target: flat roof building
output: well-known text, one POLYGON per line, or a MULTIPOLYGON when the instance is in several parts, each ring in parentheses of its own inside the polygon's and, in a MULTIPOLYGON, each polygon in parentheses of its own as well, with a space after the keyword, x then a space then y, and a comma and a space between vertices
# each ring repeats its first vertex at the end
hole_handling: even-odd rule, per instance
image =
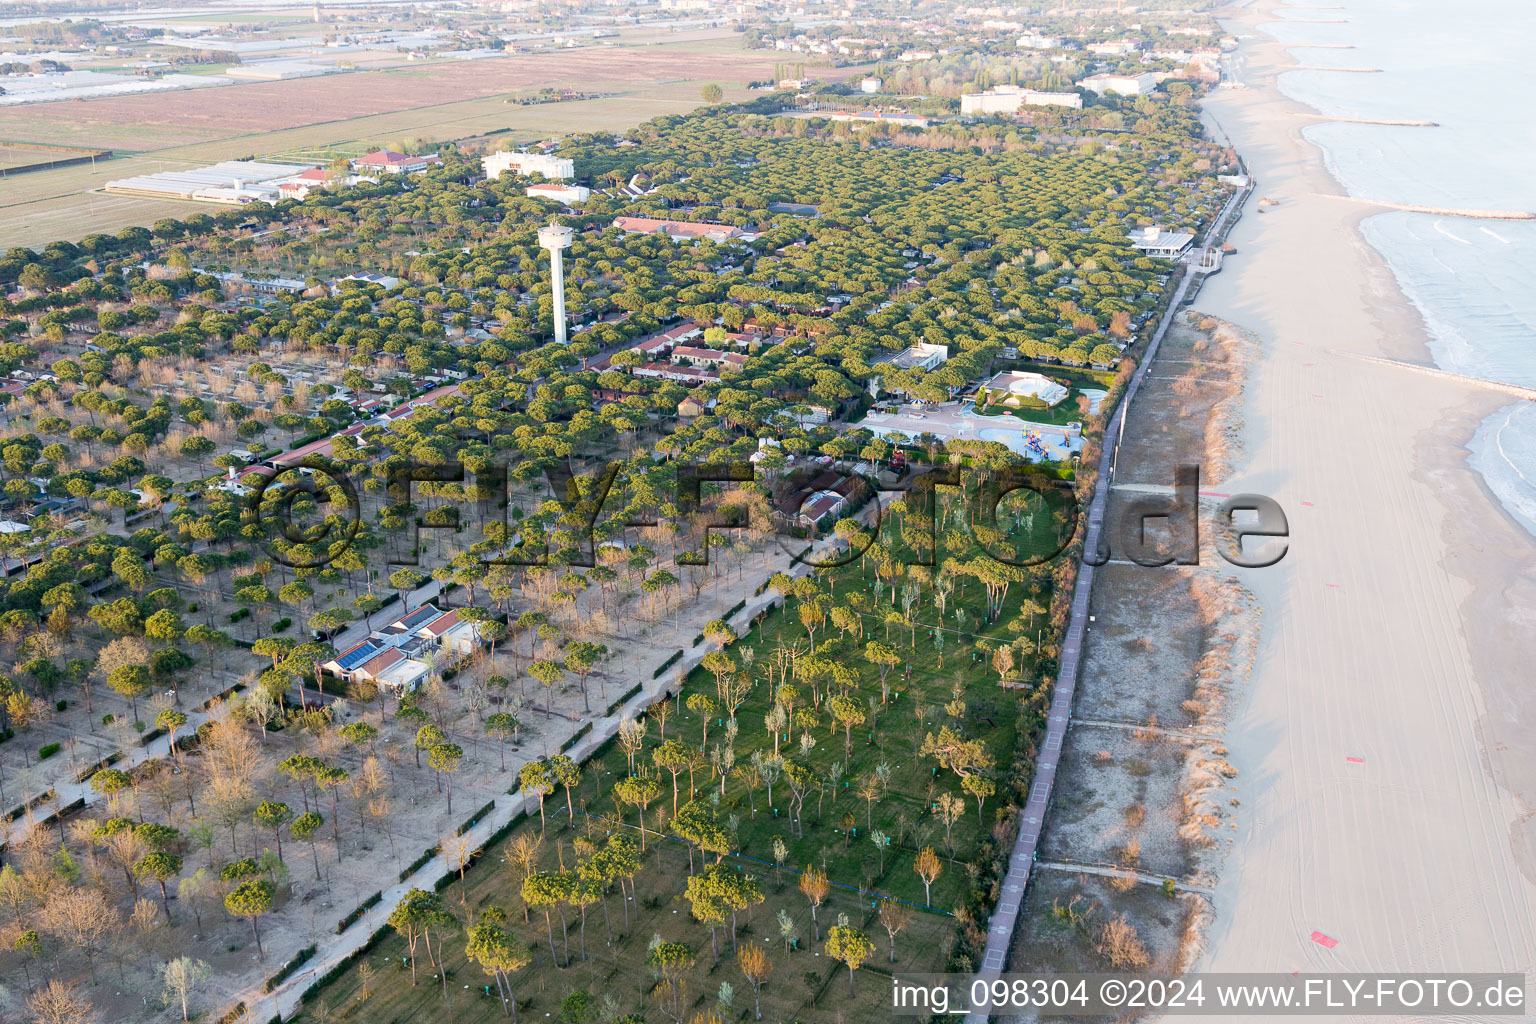
POLYGON ((704 238, 719 242, 742 238, 745 232, 732 225, 703 222, 676 221, 634 216, 618 216, 612 221, 612 225, 628 233, 644 233, 648 234, 663 233, 675 241, 694 241, 704 238))
POLYGON ((961 96, 961 114, 978 115, 1016 112, 1024 106, 1057 106, 1079 109, 1083 105, 1080 94, 1067 92, 1047 92, 1024 89, 1010 85, 1001 85, 981 93, 965 94, 961 96))
POLYGON ((914 369, 933 370, 948 360, 947 345, 928 343, 917 343, 886 359, 878 362, 898 369, 914 369))
POLYGON ((109 192, 240 205, 254 201, 274 202, 281 197, 280 184, 311 169, 306 165, 275 164, 255 161, 226 161, 206 167, 162 172, 109 181, 104 188, 109 192))
POLYGON ((567 179, 575 177, 573 160, 542 153, 501 152, 487 155, 481 161, 486 178, 494 180, 508 170, 525 175, 540 174, 549 179, 567 179))
POLYGON ((1099 74, 1081 80, 1077 84, 1081 87, 1100 95, 1111 93, 1128 96, 1150 94, 1158 85, 1158 75, 1148 72, 1134 75, 1108 74, 1099 74))
POLYGON ((1130 241, 1133 246, 1147 255, 1170 259, 1177 259, 1189 251, 1192 246, 1194 236, 1190 233, 1163 231, 1159 225, 1147 226, 1140 234, 1130 235, 1130 241))
POLYGON ((547 199, 567 205, 576 205, 586 201, 590 196, 591 190, 583 186, 554 183, 541 183, 526 187, 525 192, 529 197, 547 199))

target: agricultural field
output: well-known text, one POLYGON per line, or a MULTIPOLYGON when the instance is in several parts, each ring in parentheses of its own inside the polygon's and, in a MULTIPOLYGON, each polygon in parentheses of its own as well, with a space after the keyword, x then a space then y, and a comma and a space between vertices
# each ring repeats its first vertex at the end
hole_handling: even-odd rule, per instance
MULTIPOLYGON (((117 157, 97 164, 39 172, 9 182, 0 200, 0 250, 151 223, 161 217, 216 211, 219 207, 108 195, 96 191, 109 180, 251 156, 268 156, 305 148, 339 146, 358 151, 402 145, 406 139, 440 142, 511 128, 506 141, 518 142, 588 131, 622 131, 657 115, 686 113, 698 107, 701 83, 718 80, 730 99, 746 97, 745 82, 771 74, 771 59, 743 56, 733 35, 701 50, 692 45, 588 48, 553 54, 521 54, 498 61, 440 63, 270 83, 241 83, 218 90, 217 114, 210 114, 210 100, 188 92, 70 102, 67 118, 54 103, 0 109, 0 136, 31 143, 110 148, 117 157), (522 106, 513 100, 547 86, 564 86, 612 94, 588 100, 522 106)), ((853 73, 851 69, 826 69, 830 78, 853 73)))

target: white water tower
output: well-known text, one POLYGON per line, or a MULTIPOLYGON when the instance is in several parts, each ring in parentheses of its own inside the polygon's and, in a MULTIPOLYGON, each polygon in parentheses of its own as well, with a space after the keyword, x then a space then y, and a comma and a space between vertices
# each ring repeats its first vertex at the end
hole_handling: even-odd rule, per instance
POLYGON ((571 246, 573 231, 567 226, 552 223, 538 231, 539 245, 548 250, 551 258, 553 313, 556 341, 561 345, 567 344, 567 331, 563 275, 563 250, 571 246))

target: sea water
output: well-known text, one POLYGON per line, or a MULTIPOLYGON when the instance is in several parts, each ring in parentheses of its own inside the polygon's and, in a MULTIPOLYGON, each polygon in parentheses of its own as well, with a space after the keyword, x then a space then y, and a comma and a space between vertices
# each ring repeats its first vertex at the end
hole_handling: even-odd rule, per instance
MULTIPOLYGON (((1296 46, 1291 52, 1301 64, 1334 68, 1380 68, 1379 73, 1297 69, 1279 76, 1280 90, 1326 115, 1365 119, 1434 121, 1438 127, 1406 127, 1329 122, 1308 127, 1304 135, 1321 148, 1329 169, 1350 194, 1365 198, 1447 209, 1536 211, 1536 119, 1529 110, 1536 73, 1530 46, 1536 39, 1536 5, 1522 0, 1296 0, 1316 7, 1282 9, 1264 29, 1285 44, 1343 44, 1351 49, 1296 46)), ((1432 357, 1443 369, 1536 388, 1536 221, 1489 220, 1391 211, 1363 221, 1363 236, 1383 257, 1428 327, 1432 357)), ((1536 402, 1505 405, 1485 420, 1469 443, 1470 461, 1508 512, 1536 535, 1536 402)))

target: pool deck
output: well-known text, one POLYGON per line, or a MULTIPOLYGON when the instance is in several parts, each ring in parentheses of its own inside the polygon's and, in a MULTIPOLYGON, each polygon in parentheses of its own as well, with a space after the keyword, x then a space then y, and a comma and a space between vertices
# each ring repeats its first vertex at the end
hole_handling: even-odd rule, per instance
POLYGON ((948 440, 979 440, 1000 442, 1026 458, 1035 459, 1039 456, 1030 450, 1026 440, 1031 434, 1036 437, 1050 459, 1059 461, 1068 458, 1082 448, 1081 436, 1067 428, 1055 425, 1031 422, 1012 413, 982 417, 970 411, 970 402, 921 406, 905 406, 896 411, 886 413, 873 411, 851 426, 870 430, 880 435, 901 434, 911 438, 926 433, 948 440))

